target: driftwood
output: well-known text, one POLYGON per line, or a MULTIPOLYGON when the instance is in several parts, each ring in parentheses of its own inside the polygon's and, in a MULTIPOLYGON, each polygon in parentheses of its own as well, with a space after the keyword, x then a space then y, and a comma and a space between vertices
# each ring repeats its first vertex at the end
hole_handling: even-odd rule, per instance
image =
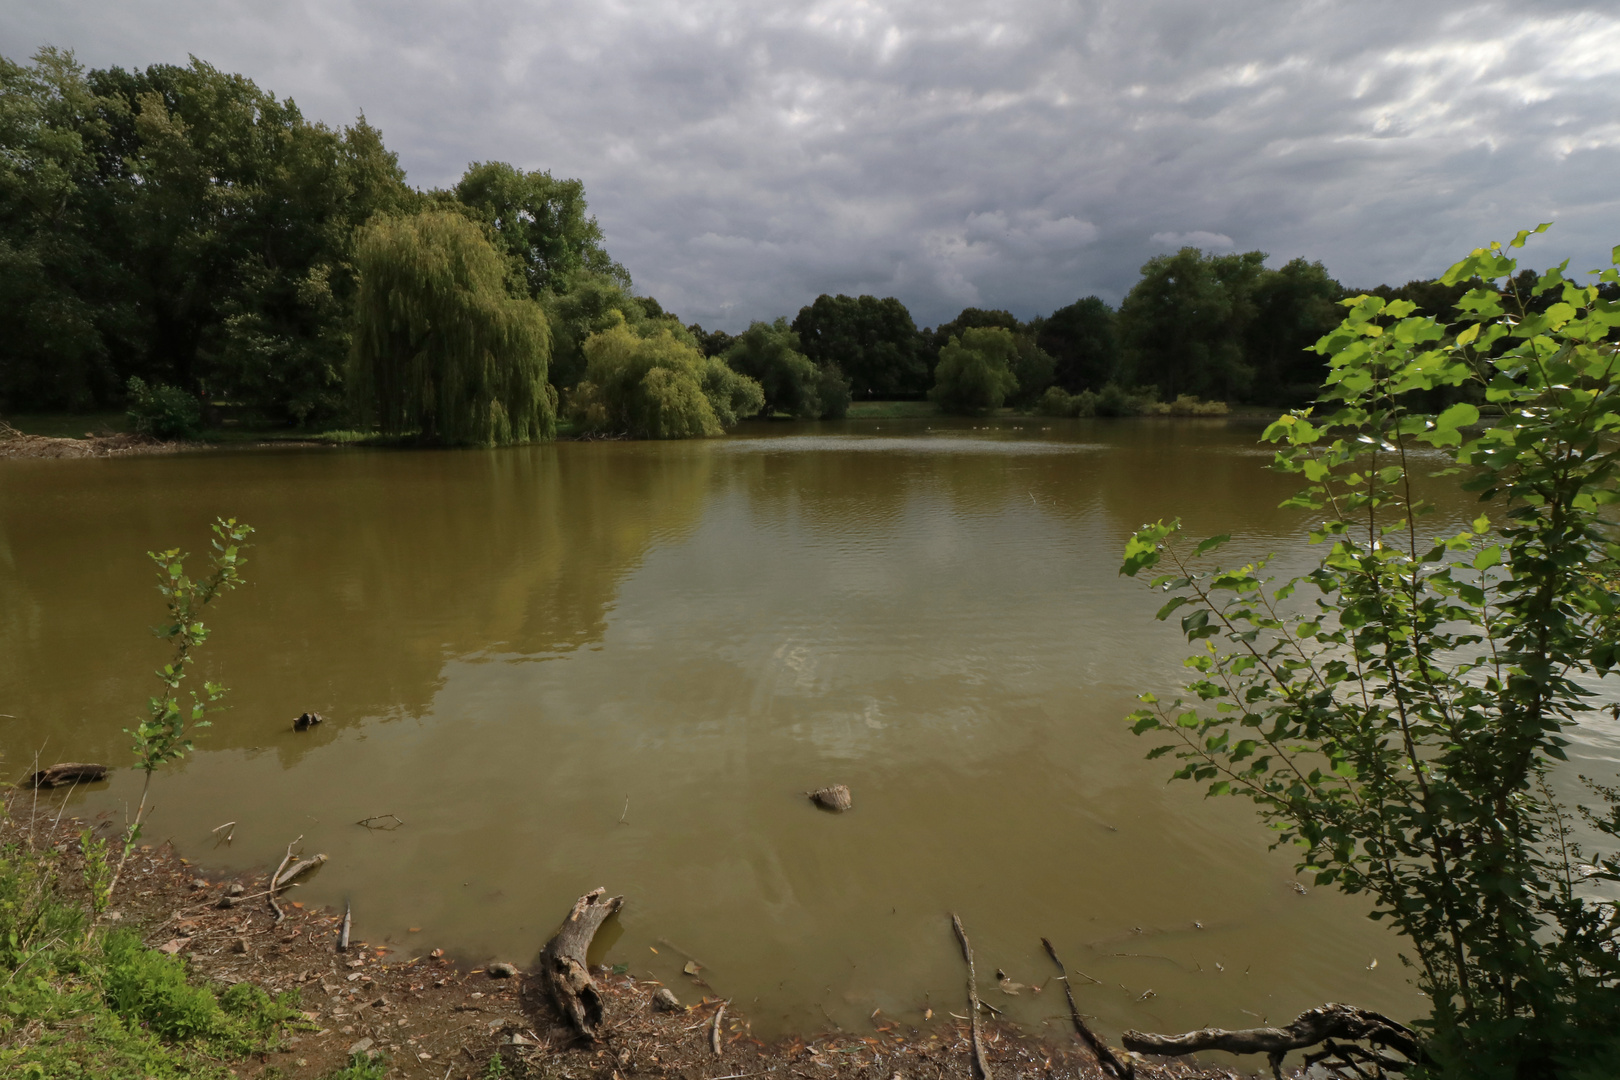
POLYGON ((714 1016, 710 1036, 710 1046, 714 1056, 719 1057, 722 1053, 722 1025, 726 1007, 726 1003, 722 1001, 714 1016))
POLYGON ((623 906, 623 897, 605 898, 605 888, 599 887, 576 900, 566 920, 546 945, 541 954, 541 974, 552 1000, 566 1022, 588 1041, 596 1042, 600 1037, 603 1020, 603 1004, 601 994, 590 974, 587 962, 587 951, 595 934, 605 920, 623 906))
POLYGON ((806 793, 812 801, 822 808, 836 812, 848 811, 852 805, 852 799, 848 787, 840 784, 815 790, 806 793))
POLYGON ((1070 984, 1066 967, 1058 957, 1051 942, 1043 936, 1042 943, 1047 953, 1059 970, 1072 1020, 1077 1033, 1092 1051, 1099 1064, 1106 1072, 1120 1080, 1130 1080, 1134 1075, 1134 1067, 1130 1064, 1120 1062, 1103 1040, 1090 1030, 1078 1009, 1070 984))
POLYGON ((70 762, 57 764, 45 769, 33 773, 25 783, 36 789, 43 788, 53 788, 61 785, 96 782, 104 779, 108 771, 108 767, 100 764, 70 762))
POLYGON ((346 900, 344 913, 340 928, 336 948, 340 952, 348 951, 352 921, 352 908, 350 903, 346 900))
POLYGON ((309 859, 296 862, 289 866, 284 865, 285 869, 280 872, 274 883, 274 888, 278 890, 284 888, 295 879, 304 875, 327 862, 329 857, 323 853, 316 855, 309 859))
POLYGON ((319 713, 307 712, 294 719, 292 726, 294 731, 302 732, 323 721, 323 717, 319 713))
POLYGON ((285 914, 277 902, 276 898, 277 884, 289 862, 293 860, 293 849, 303 838, 302 834, 288 845, 283 859, 269 879, 266 894, 269 905, 275 915, 274 922, 278 927, 285 917, 285 914))
MULTIPOLYGON (((1177 1056, 1215 1049, 1236 1054, 1267 1053, 1274 1075, 1281 1079, 1280 1063, 1288 1052, 1327 1043, 1335 1039, 1367 1042, 1396 1051, 1415 1063, 1428 1061, 1411 1030, 1380 1013, 1341 1004, 1330 1003, 1303 1013, 1287 1026, 1231 1030, 1209 1028, 1174 1036, 1128 1031, 1121 1037, 1126 1048, 1137 1053, 1177 1056)), ((1401 1063, 1381 1059, 1385 1067, 1401 1068, 1401 1063)), ((1339 1048, 1332 1048, 1328 1054, 1339 1054, 1339 1048)))
POLYGON ((975 968, 971 946, 962 923, 957 914, 951 913, 952 925, 968 968, 968 990, 970 1010, 970 1024, 972 1057, 971 1061, 973 1080, 992 1080, 981 1029, 980 1016, 981 1003, 977 992, 975 968))

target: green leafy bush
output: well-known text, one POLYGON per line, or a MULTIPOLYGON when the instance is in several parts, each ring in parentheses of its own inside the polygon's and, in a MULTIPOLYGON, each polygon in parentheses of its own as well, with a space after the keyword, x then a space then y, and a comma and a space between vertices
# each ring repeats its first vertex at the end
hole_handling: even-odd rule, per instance
POLYGON ((965 330, 960 338, 952 337, 941 350, 935 372, 935 384, 928 395, 944 412, 966 415, 980 415, 1001 407, 1007 396, 1017 390, 1018 382, 1012 367, 1018 360, 1018 343, 1012 332, 1000 327, 983 327, 965 330))
POLYGON ((641 338, 622 322, 586 341, 587 368, 570 399, 570 414, 585 432, 660 439, 718 436, 741 419, 758 413, 765 402, 759 382, 733 370, 719 357, 705 357, 699 350, 665 331, 641 338))
POLYGON ((108 932, 101 946, 107 965, 104 991, 107 1004, 115 1011, 169 1041, 179 1042, 222 1035, 228 1030, 227 1018, 216 998, 207 988, 187 984, 184 961, 146 948, 135 933, 123 929, 108 932))
MULTIPOLYGON (((1186 695, 1165 702, 1148 693, 1132 725, 1164 739, 1148 756, 1175 755, 1178 777, 1250 799, 1318 882, 1372 897, 1372 918, 1389 921, 1407 940, 1419 987, 1432 1001, 1426 1044, 1442 1075, 1517 1079, 1610 1077, 1620 1056, 1620 910, 1591 894, 1594 884, 1620 884, 1620 858, 1583 855, 1547 783, 1573 728, 1590 709, 1590 686, 1620 663, 1613 627, 1620 548, 1607 513, 1619 501, 1620 305, 1604 292, 1620 282, 1620 247, 1595 284, 1576 284, 1558 266, 1526 281, 1500 243, 1454 265, 1441 283, 1469 285, 1451 327, 1417 314, 1414 303, 1365 295, 1346 301, 1347 318, 1316 345, 1330 363, 1322 416, 1297 410, 1267 428, 1283 470, 1303 476, 1308 486, 1284 505, 1310 511, 1323 554, 1309 573, 1279 584, 1260 562, 1225 570, 1208 559, 1229 537, 1212 537, 1184 551, 1175 522, 1144 527, 1126 546, 1124 574, 1170 564, 1153 586, 1172 594, 1157 617, 1177 613, 1188 641, 1199 643, 1186 695), (1467 526, 1419 524, 1430 508, 1414 493, 1414 470, 1429 473, 1438 454, 1481 500, 1481 514, 1467 526), (1411 408, 1441 387, 1473 386, 1491 414, 1463 401, 1432 415, 1411 408)), ((1581 814, 1603 834, 1620 835, 1613 789, 1591 785, 1606 810, 1581 814)))
POLYGON ((131 376, 126 385, 129 416, 138 432, 162 439, 194 439, 201 434, 201 409, 197 399, 183 390, 166 384, 149 385, 138 376, 131 376))

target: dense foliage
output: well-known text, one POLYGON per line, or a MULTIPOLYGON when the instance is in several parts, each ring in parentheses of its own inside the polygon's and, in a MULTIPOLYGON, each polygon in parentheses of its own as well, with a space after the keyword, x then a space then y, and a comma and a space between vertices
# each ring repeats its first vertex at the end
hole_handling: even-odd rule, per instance
MULTIPOLYGON (((0 58, 0 326, 0 411, 129 409, 141 429, 185 438, 227 422, 311 427, 382 421, 373 386, 348 386, 357 332, 379 325, 361 306, 360 245, 382 222, 431 212, 463 220, 489 244, 499 274, 480 276, 480 294, 538 303, 550 332, 545 377, 562 403, 585 377, 587 340, 620 324, 644 339, 667 335, 709 357, 729 356, 767 385, 767 409, 799 415, 838 416, 839 383, 855 399, 924 397, 948 343, 971 330, 1000 328, 1015 340, 1003 403, 1026 410, 1040 403, 1053 415, 1122 415, 1185 396, 1294 406, 1311 401, 1326 369, 1310 345, 1333 325, 1344 289, 1319 263, 1296 259, 1272 270, 1261 252, 1210 254, 1191 248, 1150 259, 1117 311, 1094 295, 1024 322, 1007 310, 970 307, 939 327, 919 329, 900 299, 823 294, 798 311, 789 328, 798 345, 766 347, 764 330, 736 352, 737 336, 683 324, 651 297, 634 295, 629 272, 609 255, 580 181, 495 161, 475 161, 449 190, 416 191, 365 117, 338 129, 305 119, 296 104, 204 63, 87 70, 62 51, 45 48, 26 64, 0 58), (815 369, 817 409, 810 408, 809 371, 787 360, 801 354, 815 369)), ((479 443, 549 436, 541 398, 520 388, 539 411, 506 433, 493 410, 448 434, 422 410, 384 425, 479 443)), ((1469 283, 1411 282, 1370 292, 1448 321, 1469 283)), ((460 394, 466 366, 418 388, 420 398, 460 394)), ((1473 391, 1442 386, 1426 400, 1435 408, 1473 391)), ((488 319, 460 334, 469 343, 492 329, 488 319)), ((505 377, 490 371, 479 393, 505 377)))
POLYGON ((550 439, 555 433, 557 395, 546 379, 551 335, 543 309, 534 301, 513 298, 504 290, 502 260, 480 230, 463 216, 432 210, 408 217, 383 218, 361 231, 355 255, 359 284, 348 384, 356 415, 386 434, 413 435, 432 441, 494 445, 550 439))
POLYGON ((698 349, 667 330, 643 337, 622 321, 585 341, 587 364, 584 377, 570 397, 572 417, 588 433, 662 439, 717 436, 740 419, 757 414, 766 402, 758 382, 733 370, 717 357, 705 357, 698 349))
MULTIPOLYGON (((1322 516, 1310 538, 1324 550, 1311 572, 1278 584, 1261 563, 1225 570, 1207 559, 1228 537, 1215 537, 1183 550, 1175 523, 1145 527, 1128 544, 1124 573, 1170 565, 1153 585, 1172 594, 1158 617, 1179 611, 1187 640, 1199 643, 1186 696, 1165 702, 1145 694, 1134 729, 1167 737, 1149 756, 1172 753, 1183 763, 1174 775, 1251 799, 1318 881, 1372 897, 1374 918, 1388 920, 1404 937, 1433 1014, 1424 1022, 1429 1051, 1444 1076, 1520 1078, 1609 1076, 1620 1057, 1620 914, 1590 886, 1620 883, 1620 858, 1584 855, 1574 838, 1570 812, 1553 799, 1548 777, 1565 759, 1566 732, 1591 710, 1589 686, 1620 660, 1614 629, 1620 552, 1609 513, 1620 500, 1620 350, 1620 306, 1604 289, 1620 281, 1613 266, 1588 285, 1566 279, 1563 267, 1519 277, 1508 249, 1524 245, 1526 235, 1476 251, 1440 279, 1455 294, 1456 321, 1444 324, 1407 301, 1365 296, 1346 301, 1349 313, 1315 348, 1329 364, 1321 415, 1299 409, 1268 428, 1282 467, 1309 484, 1289 504, 1322 516), (1467 527, 1427 525, 1414 484, 1438 454, 1481 500, 1481 515, 1467 527), (1416 409, 1438 388, 1472 386, 1484 408, 1460 401, 1435 414, 1416 409)), ((1599 806, 1581 813, 1599 835, 1620 836, 1614 791, 1593 785, 1599 806)))
POLYGON ((790 327, 799 336, 804 354, 821 366, 835 366, 848 378, 854 398, 864 399, 893 394, 920 394, 929 388, 924 342, 905 306, 895 298, 832 296, 824 294, 798 312, 790 327))
POLYGON ((935 384, 929 395, 945 412, 967 415, 983 414, 1000 407, 1007 396, 1018 389, 1018 380, 1012 368, 1018 359, 1018 343, 1012 331, 999 327, 983 327, 965 330, 959 338, 952 336, 941 350, 935 373, 935 384))
POLYGON ((800 351, 798 337, 783 317, 773 323, 755 322, 742 334, 729 340, 722 359, 734 370, 759 382, 764 396, 763 414, 783 413, 802 419, 839 419, 847 413, 851 397, 849 387, 836 366, 818 366, 800 351))

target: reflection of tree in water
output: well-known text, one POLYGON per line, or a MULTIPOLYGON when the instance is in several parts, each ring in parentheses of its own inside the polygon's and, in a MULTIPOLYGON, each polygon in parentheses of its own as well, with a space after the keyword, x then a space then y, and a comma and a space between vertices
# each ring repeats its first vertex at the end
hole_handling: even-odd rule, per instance
POLYGON ((204 749, 274 747, 290 760, 364 717, 418 715, 430 705, 448 658, 556 655, 600 640, 619 583, 660 537, 690 529, 701 514, 713 455, 638 444, 565 445, 497 451, 226 456, 150 460, 133 476, 23 477, 34 493, 7 484, 8 501, 37 496, 30 522, 6 521, 0 565, 0 682, 8 688, 0 744, 15 764, 49 738, 51 751, 120 761, 128 718, 144 696, 157 655, 144 633, 160 612, 143 568, 144 550, 181 543, 200 549, 201 522, 216 506, 258 526, 245 589, 209 621, 214 634, 202 674, 229 684, 231 709, 205 737, 204 749), (291 735, 290 718, 307 709, 320 710, 330 721, 308 734, 291 735), (64 479, 88 487, 73 502, 45 498, 64 479))

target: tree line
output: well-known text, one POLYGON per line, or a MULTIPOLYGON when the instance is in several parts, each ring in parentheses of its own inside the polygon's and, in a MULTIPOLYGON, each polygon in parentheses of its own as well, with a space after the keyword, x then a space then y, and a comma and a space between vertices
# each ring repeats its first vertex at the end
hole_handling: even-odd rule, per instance
MULTIPOLYGON (((1320 264, 1298 259, 1270 270, 1262 253, 1208 254, 1192 248, 1152 259, 1117 310, 1094 295, 1027 322, 1004 310, 968 308, 944 325, 920 328, 895 297, 821 295, 789 319, 755 322, 738 336, 684 323, 649 296, 636 295, 630 273, 608 254, 580 182, 497 162, 474 162, 451 188, 416 190, 365 116, 339 129, 305 118, 295 103, 194 58, 187 64, 86 70, 64 51, 45 47, 27 65, 0 57, 0 371, 0 409, 22 412, 126 407, 155 424, 194 430, 220 405, 266 422, 318 428, 345 422, 442 441, 503 442, 550 438, 561 415, 585 431, 663 437, 711 433, 752 414, 839 418, 853 400, 931 396, 947 411, 980 413, 1006 404, 1058 413, 1180 395, 1283 405, 1310 400, 1323 375, 1321 356, 1306 350, 1338 320, 1337 300, 1349 294, 1320 264)), ((1442 317, 1462 291, 1415 283, 1373 291, 1442 317)))

